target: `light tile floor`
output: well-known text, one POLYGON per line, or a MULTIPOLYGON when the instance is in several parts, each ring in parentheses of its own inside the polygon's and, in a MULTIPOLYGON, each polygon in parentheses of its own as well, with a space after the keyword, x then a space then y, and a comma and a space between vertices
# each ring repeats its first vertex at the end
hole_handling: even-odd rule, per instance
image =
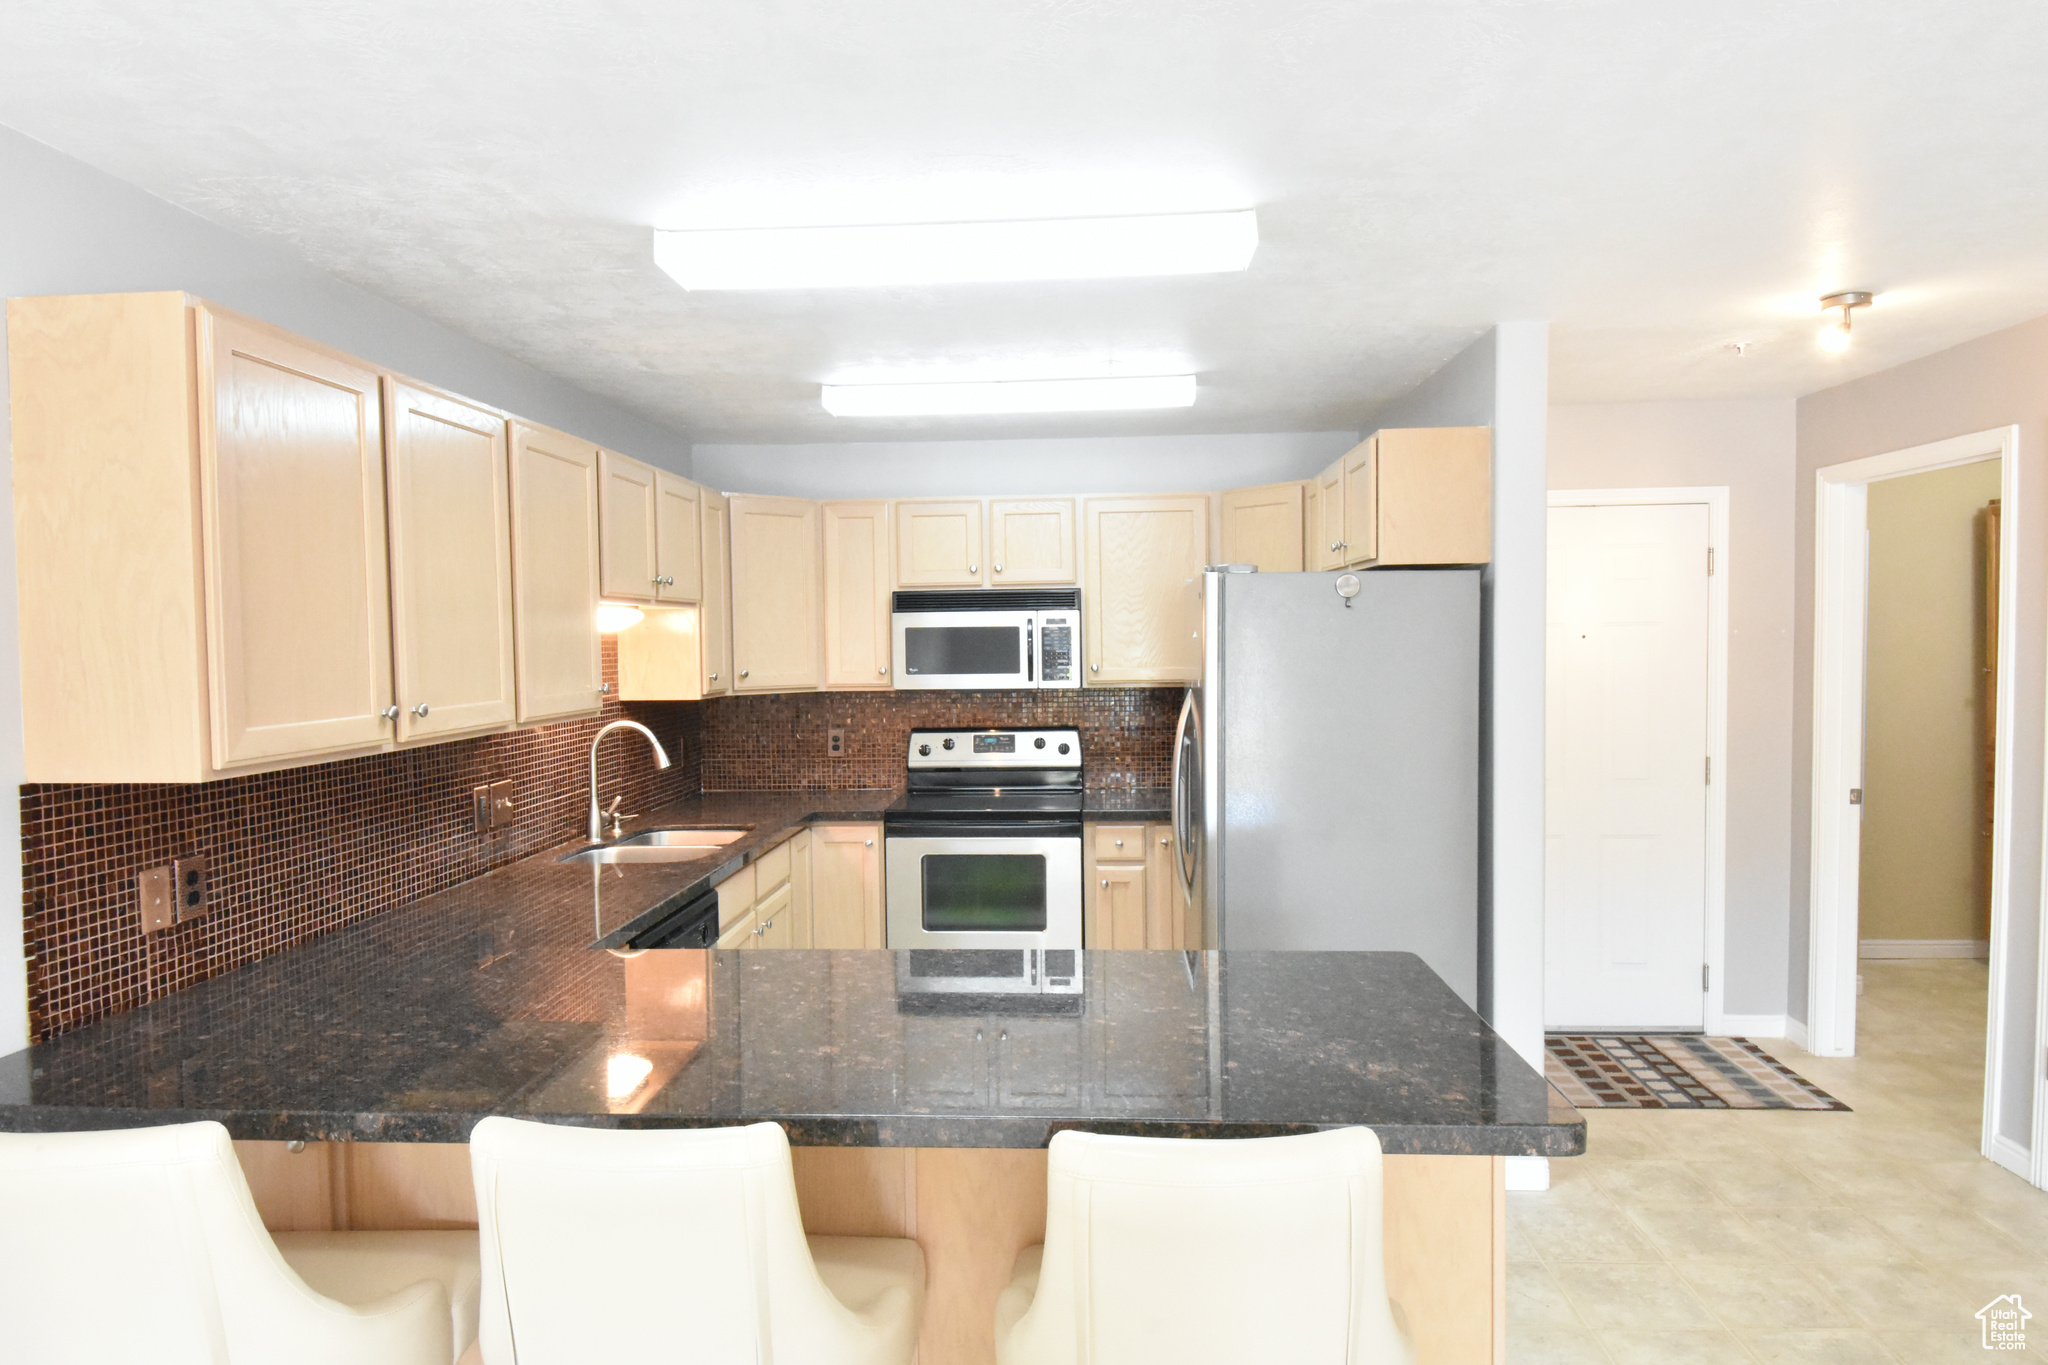
POLYGON ((1865 963, 1857 1058, 1823 1060, 1777 1039, 1765 1045, 1778 1058, 1853 1107, 1853 1114, 1788 1111, 1593 1111, 1586 1157, 1552 1162, 1552 1190, 1509 1195, 1508 1358, 1512 1365, 1840 1362, 1922 1365, 1986 1358, 1974 1313, 2000 1294, 2018 1293, 2037 1316, 2028 1355, 2048 1350, 2048 1195, 1979 1156, 1986 971, 1972 960, 1865 963))

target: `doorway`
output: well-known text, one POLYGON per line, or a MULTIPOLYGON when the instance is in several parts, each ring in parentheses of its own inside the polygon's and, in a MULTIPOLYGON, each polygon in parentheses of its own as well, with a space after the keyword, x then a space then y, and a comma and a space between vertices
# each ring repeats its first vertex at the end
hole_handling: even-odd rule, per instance
MULTIPOLYGON (((1856 1054, 1857 975, 1861 959, 1866 785, 1886 775, 1885 759, 1873 767, 1866 748, 1871 720, 1871 507, 1873 486, 1911 476, 1998 461, 1998 501, 2004 509, 2018 506, 2017 429, 2010 426, 1816 470, 1816 549, 1814 603, 1814 682, 1807 1037, 1795 1039, 1819 1056, 1848 1056, 1856 1054)), ((2036 1182, 2030 1150, 1996 1134, 1994 1122, 2005 1088, 2030 1086, 2034 1050, 2001 1048, 2009 1008, 2031 1014, 2034 1001, 2007 1001, 2002 983, 2012 902, 2010 818, 2014 697, 2011 685, 1999 685, 1989 700, 1992 760, 1988 865, 1985 871, 1989 970, 1983 1128, 1983 1153, 2036 1182)), ((1985 630, 1994 639, 1991 676, 2003 684, 2013 677, 2014 592, 1998 592, 1996 614, 1985 630)), ((2002 517, 1997 538, 1995 570, 2001 583, 2013 583, 2018 541, 2013 517, 2002 517)), ((1894 771, 1889 784, 1895 789, 1905 780, 1894 771)), ((1882 822, 1872 833, 1886 838, 1882 822)))
POLYGON ((1720 1026, 1726 599, 1726 488, 1555 491, 1550 494, 1547 577, 1545 1023, 1550 1031, 1701 1031, 1720 1026))

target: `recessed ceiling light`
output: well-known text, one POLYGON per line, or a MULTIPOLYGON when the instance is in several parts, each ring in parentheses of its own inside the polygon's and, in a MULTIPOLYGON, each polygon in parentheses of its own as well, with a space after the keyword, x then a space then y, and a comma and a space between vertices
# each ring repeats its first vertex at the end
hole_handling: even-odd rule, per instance
POLYGON ((1057 280, 1219 273, 1246 270, 1258 242, 1255 210, 1025 221, 654 231, 654 261, 688 290, 745 290, 1057 280))
POLYGON ((824 408, 836 416, 894 416, 971 415, 1156 409, 1192 406, 1196 395, 1196 377, 1190 373, 1181 375, 962 382, 862 384, 825 384, 821 395, 824 408))
POLYGON ((1870 306, 1874 295, 1864 291, 1842 291, 1825 296, 1819 301, 1824 311, 1839 310, 1841 316, 1826 323, 1817 336, 1817 342, 1825 351, 1840 352, 1850 346, 1852 309, 1870 306))

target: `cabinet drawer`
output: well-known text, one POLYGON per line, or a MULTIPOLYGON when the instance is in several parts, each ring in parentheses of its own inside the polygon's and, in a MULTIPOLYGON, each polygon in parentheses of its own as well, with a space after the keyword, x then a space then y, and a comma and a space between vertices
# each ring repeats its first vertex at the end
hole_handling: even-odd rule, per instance
POLYGON ((750 909, 724 929, 715 946, 720 949, 740 949, 754 946, 756 921, 750 909))
POLYGON ((750 864, 717 886, 721 930, 731 926, 734 922, 752 911, 756 898, 756 865, 750 864))
POLYGON ((786 840, 755 859, 753 866, 755 877, 755 896, 757 900, 765 898, 771 892, 789 882, 791 871, 792 841, 786 840))
POLYGON ((1143 825, 1107 825, 1094 826, 1094 853, 1097 860, 1103 862, 1143 861, 1146 856, 1143 825))

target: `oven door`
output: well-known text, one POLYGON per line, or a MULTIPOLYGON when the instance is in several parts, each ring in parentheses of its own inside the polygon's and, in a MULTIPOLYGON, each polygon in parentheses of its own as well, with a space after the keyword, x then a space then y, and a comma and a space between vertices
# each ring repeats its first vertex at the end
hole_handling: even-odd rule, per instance
POLYGON ((887 946, 892 949, 1079 949, 1082 945, 1082 841, 1079 833, 1005 832, 995 825, 939 832, 885 833, 887 946))
POLYGON ((1036 687, 1033 653, 1034 614, 1028 611, 892 612, 894 686, 900 689, 1002 689, 1036 687))

